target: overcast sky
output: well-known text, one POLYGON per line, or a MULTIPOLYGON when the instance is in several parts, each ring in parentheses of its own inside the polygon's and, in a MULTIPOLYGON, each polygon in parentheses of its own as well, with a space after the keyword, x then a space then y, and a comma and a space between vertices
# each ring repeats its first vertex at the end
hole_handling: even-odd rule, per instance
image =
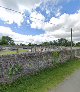
POLYGON ((70 29, 73 28, 73 41, 78 42, 76 41, 80 41, 80 0, 0 0, 0 6, 1 6, 12 9, 19 12, 23 13, 23 15, 9 10, 3 9, 5 8, 0 7, 0 36, 4 36, 3 35, 12 37, 15 42, 18 43, 25 43, 23 44, 32 43, 39 43, 47 41, 52 41, 61 38, 65 38, 70 40, 70 29))

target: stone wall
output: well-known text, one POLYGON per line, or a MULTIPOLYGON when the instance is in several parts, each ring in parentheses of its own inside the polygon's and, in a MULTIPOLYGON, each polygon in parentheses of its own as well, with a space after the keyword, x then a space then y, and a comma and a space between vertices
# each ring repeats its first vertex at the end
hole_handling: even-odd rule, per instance
POLYGON ((80 56, 80 49, 76 49, 75 52, 75 56, 80 56))
MULTIPOLYGON (((8 83, 12 82, 17 79, 17 78, 26 74, 27 75, 34 73, 42 69, 54 66, 56 62, 57 63, 61 63, 65 62, 70 59, 71 54, 70 50, 62 50, 64 51, 45 52, 37 53, 39 52, 35 53, 31 53, 25 54, 27 53, 23 54, 11 55, 0 56, 0 83, 8 83)), ((73 51, 73 57, 75 57, 75 51, 73 51)))

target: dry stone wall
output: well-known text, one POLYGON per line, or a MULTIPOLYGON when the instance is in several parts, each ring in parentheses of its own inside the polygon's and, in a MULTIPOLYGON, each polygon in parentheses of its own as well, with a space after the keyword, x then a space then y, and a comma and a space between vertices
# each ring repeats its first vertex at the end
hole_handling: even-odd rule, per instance
MULTIPOLYGON (((37 53, 39 52, 35 53, 27 53, 29 54, 23 53, 25 54, 10 55, 0 56, 0 83, 8 83, 12 82, 17 79, 17 78, 26 74, 27 75, 34 73, 42 69, 54 66, 56 62, 57 63, 61 63, 65 62, 70 59, 71 53, 69 50, 64 50, 66 51, 56 51, 52 52, 54 51, 49 52, 45 52, 37 53)), ((73 57, 75 57, 75 51, 73 51, 73 57)))

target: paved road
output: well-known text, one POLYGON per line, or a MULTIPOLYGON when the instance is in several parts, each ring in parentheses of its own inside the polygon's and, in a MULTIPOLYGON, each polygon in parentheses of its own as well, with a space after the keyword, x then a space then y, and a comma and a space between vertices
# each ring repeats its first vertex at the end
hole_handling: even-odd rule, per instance
POLYGON ((51 92, 80 92, 80 70, 77 71, 71 76, 62 83, 56 88, 53 90, 48 91, 51 92))

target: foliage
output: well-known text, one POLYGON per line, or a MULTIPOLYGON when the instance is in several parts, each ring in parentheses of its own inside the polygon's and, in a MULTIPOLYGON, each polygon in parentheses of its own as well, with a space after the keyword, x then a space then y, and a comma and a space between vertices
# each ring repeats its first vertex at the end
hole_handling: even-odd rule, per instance
POLYGON ((19 50, 19 53, 18 53, 15 51, 0 51, 0 55, 9 55, 16 54, 25 53, 29 51, 27 50, 19 50))
POLYGON ((27 46, 24 44, 20 43, 20 46, 27 46))
POLYGON ((8 73, 11 78, 12 76, 17 74, 21 72, 22 70, 22 66, 18 64, 17 64, 13 66, 10 66, 8 73))
POLYGON ((56 65, 57 64, 60 53, 59 51, 56 51, 52 53, 53 57, 53 61, 52 62, 55 67, 56 65))
MULTIPOLYGON (((58 39, 58 46, 71 46, 71 41, 66 40, 68 39, 60 38, 62 39, 58 39)), ((72 41, 72 45, 74 46, 75 45, 72 41)))
POLYGON ((11 46, 15 45, 15 44, 11 37, 6 36, 2 36, 2 39, 0 41, 0 45, 13 45, 11 46))
POLYGON ((78 42, 77 41, 76 46, 80 46, 80 42, 78 42))
MULTIPOLYGON (((38 44, 34 44, 30 43, 27 45, 20 43, 20 46, 39 46, 37 45, 42 46, 48 46, 52 45, 59 46, 71 46, 71 41, 68 41, 68 40, 64 38, 60 38, 60 39, 47 42, 43 42, 43 43, 36 45, 38 44)), ((15 45, 15 44, 12 38, 8 36, 2 36, 2 39, 0 39, 0 45, 13 45, 11 46, 15 45)), ((80 46, 80 42, 77 42, 76 45, 73 41, 72 43, 73 47, 75 45, 76 46, 80 46)))
MULTIPOLYGON (((60 39, 48 42, 44 42, 39 45, 43 46, 47 46, 51 45, 60 46, 71 46, 71 41, 68 41, 68 40, 64 38, 60 38, 60 39)), ((73 47, 75 44, 73 41, 72 43, 73 47)))
POLYGON ((70 61, 63 64, 58 64, 56 68, 53 67, 48 69, 43 70, 38 73, 34 75, 26 76, 22 77, 14 82, 14 83, 7 85, 0 85, 0 92, 49 92, 50 89, 52 89, 65 79, 67 77, 71 75, 75 70, 80 68, 80 60, 72 60, 74 61, 70 61))
POLYGON ((49 42, 46 42, 42 43, 42 46, 46 46, 50 45, 49 42))
POLYGON ((35 44, 29 43, 28 46, 37 46, 37 44, 35 44))
POLYGON ((52 53, 53 57, 58 58, 60 53, 59 51, 55 51, 52 53))

